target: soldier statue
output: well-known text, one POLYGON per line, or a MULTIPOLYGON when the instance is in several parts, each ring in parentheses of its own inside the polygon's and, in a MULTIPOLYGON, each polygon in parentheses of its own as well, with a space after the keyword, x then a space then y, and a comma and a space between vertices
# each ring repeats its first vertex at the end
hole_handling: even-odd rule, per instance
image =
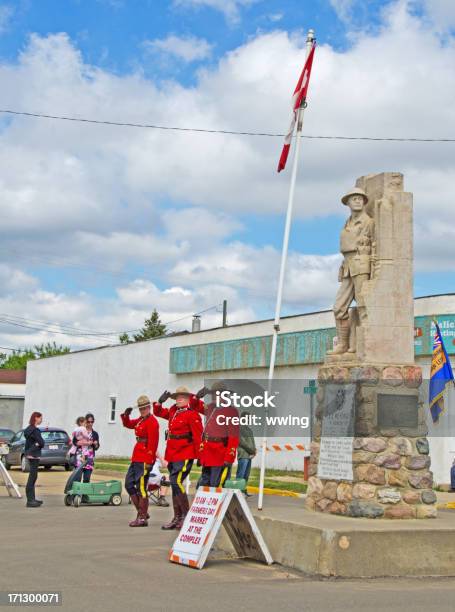
POLYGON ((357 306, 357 312, 361 324, 366 315, 362 292, 362 288, 365 282, 371 278, 374 267, 375 257, 374 221, 365 210, 368 200, 366 193, 360 188, 355 188, 341 198, 342 203, 350 208, 351 214, 345 224, 340 236, 340 250, 344 258, 339 271, 338 279, 341 284, 338 290, 333 310, 335 316, 338 342, 332 351, 328 351, 328 355, 341 355, 348 352, 354 354, 355 348, 352 338, 354 324, 350 321, 349 310, 354 299, 357 306))

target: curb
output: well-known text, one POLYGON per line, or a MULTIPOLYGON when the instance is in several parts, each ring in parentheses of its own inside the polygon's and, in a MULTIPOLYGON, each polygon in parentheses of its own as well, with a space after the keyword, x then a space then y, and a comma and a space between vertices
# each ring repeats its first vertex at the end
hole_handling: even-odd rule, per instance
MULTIPOLYGON (((305 494, 296 492, 279 489, 264 488, 263 490, 264 494, 268 495, 272 495, 288 497, 299 498, 304 498, 305 494)), ((259 487, 251 486, 247 486, 247 492, 255 494, 259 493, 259 487)))
POLYGON ((455 502, 449 502, 445 503, 438 504, 435 506, 439 509, 449 509, 454 510, 455 508, 455 502))

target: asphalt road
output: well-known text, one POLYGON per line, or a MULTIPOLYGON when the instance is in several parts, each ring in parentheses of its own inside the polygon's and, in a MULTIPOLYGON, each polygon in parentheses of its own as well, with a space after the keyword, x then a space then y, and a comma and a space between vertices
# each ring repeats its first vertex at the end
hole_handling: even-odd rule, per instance
POLYGON ((26 509, 24 501, 5 497, 4 489, 0 488, 0 546, 2 565, 0 577, 0 590, 25 590, 62 591, 64 610, 95 610, 123 611, 162 610, 168 612, 187 610, 265 610, 344 611, 368 610, 393 612, 411 608, 414 612, 434 610, 446 612, 455 610, 455 579, 318 580, 278 566, 267 567, 253 562, 225 559, 219 551, 207 563, 204 569, 199 571, 169 563, 168 552, 175 536, 158 528, 169 515, 168 509, 152 508, 152 518, 147 529, 130 529, 127 524, 133 514, 131 506, 110 507, 84 506, 78 509, 64 507, 61 495, 46 495, 45 482, 62 482, 67 476, 58 472, 44 475, 40 471, 41 485, 38 493, 46 502, 40 509, 26 509))

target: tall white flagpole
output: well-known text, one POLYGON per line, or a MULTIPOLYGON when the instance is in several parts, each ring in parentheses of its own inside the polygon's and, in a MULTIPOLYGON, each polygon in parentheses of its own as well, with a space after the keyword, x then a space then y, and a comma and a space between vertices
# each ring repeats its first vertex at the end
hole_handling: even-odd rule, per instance
MULTIPOLYGON (((279 280, 275 312, 270 360, 268 378, 268 390, 270 395, 273 380, 276 357, 277 341, 279 331, 283 290, 286 267, 289 240, 292 218, 297 172, 299 159, 302 129, 303 127, 304 105, 298 109, 297 116, 297 126, 295 144, 295 152, 293 162, 286 218, 282 250, 279 280)), ((262 441, 260 473, 258 504, 258 510, 262 510, 263 504, 264 485, 267 442, 267 425, 265 421, 264 426, 264 433, 262 441)), ((314 37, 314 31, 309 29, 306 42, 306 59, 312 48, 314 37)))

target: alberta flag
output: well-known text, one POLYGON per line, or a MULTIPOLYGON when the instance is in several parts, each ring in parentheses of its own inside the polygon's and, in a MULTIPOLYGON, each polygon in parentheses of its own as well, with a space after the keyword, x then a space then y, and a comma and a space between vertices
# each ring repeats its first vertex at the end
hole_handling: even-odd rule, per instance
POLYGON ((429 402, 430 410, 433 422, 437 423, 440 415, 444 409, 444 399, 443 395, 446 386, 449 382, 454 380, 454 377, 450 361, 443 342, 439 326, 435 320, 436 331, 434 336, 433 353, 431 367, 429 395, 429 402))

